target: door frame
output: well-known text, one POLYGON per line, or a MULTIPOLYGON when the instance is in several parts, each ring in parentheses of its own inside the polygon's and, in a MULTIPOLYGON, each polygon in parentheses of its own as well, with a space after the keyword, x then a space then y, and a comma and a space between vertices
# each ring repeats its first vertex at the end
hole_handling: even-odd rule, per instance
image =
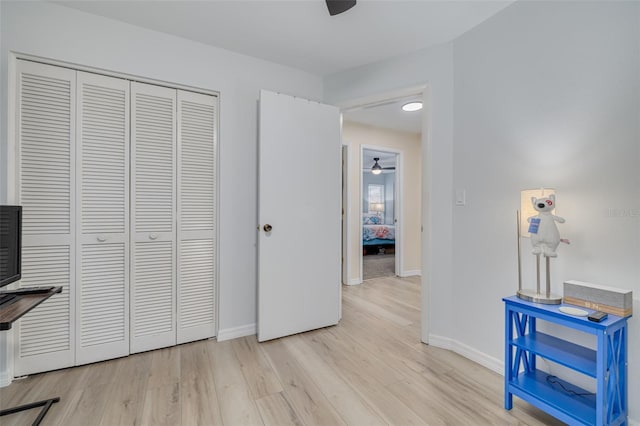
MULTIPOLYGON (((342 138, 341 144, 342 160, 342 194, 341 219, 342 223, 341 270, 341 280, 342 284, 349 285, 349 279, 351 266, 347 260, 349 259, 347 254, 351 245, 351 235, 349 231, 349 222, 351 206, 350 194, 349 173, 350 150, 349 143, 342 138)), ((342 113, 341 115, 341 134, 342 132, 342 113)), ((342 313, 342 302, 340 311, 342 313)))
MULTIPOLYGON (((429 344, 429 317, 431 301, 430 266, 433 262, 433 243, 431 233, 431 218, 433 214, 432 203, 428 202, 432 193, 433 182, 428 171, 432 165, 431 148, 432 143, 431 132, 431 88, 429 84, 424 83, 418 85, 395 89, 384 92, 380 92, 357 98, 348 99, 336 103, 343 113, 369 105, 416 95, 421 96, 423 104, 421 141, 422 159, 421 167, 422 171, 422 195, 421 199, 422 211, 422 234, 421 239, 422 243, 421 282, 421 342, 429 344)), ((344 232, 351 232, 349 218, 353 212, 349 208, 346 212, 347 216, 347 225, 344 232)), ((345 262, 350 266, 351 254, 349 250, 343 253, 345 262)), ((351 172, 348 164, 347 173, 351 172)))
MULTIPOLYGON (((362 177, 365 169, 364 158, 364 151, 377 151, 395 154, 395 162, 394 197, 394 225, 396 226, 395 233, 395 257, 394 261, 395 275, 402 277, 404 262, 403 263, 404 250, 402 250, 403 235, 404 229, 403 225, 404 219, 403 215, 404 210, 402 205, 404 201, 404 188, 402 176, 403 166, 403 155, 402 151, 392 148, 362 144, 360 148, 360 173, 359 200, 358 202, 360 215, 359 242, 363 242, 362 214, 363 210, 364 185, 362 177)), ((358 252, 360 268, 359 282, 363 283, 364 267, 362 248, 362 243, 358 252)))

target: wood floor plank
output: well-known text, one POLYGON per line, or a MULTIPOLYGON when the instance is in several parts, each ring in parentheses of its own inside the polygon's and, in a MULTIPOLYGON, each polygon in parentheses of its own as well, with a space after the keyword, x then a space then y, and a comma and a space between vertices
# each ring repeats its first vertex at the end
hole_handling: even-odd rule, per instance
POLYGON ((285 426, 287 425, 300 426, 304 425, 298 417, 290 402, 289 402, 282 391, 274 394, 270 394, 256 400, 257 405, 263 421, 266 426, 285 426))
POLYGON ((351 335, 340 328, 330 328, 327 332, 311 340, 311 343, 320 342, 315 347, 317 351, 326 353, 330 357, 335 357, 337 353, 343 356, 335 361, 339 366, 348 361, 351 363, 357 363, 358 369, 381 385, 384 386, 391 384, 408 377, 408 370, 396 363, 389 364, 386 357, 382 356, 377 356, 370 351, 374 350, 353 339, 351 335))
POLYGON ((181 413, 179 405, 179 382, 169 384, 165 384, 158 386, 148 387, 145 396, 145 400, 143 408, 141 425, 174 425, 180 423, 181 413))
POLYGON ((59 425, 78 426, 92 424, 97 419, 101 419, 105 410, 104 395, 109 393, 111 386, 107 384, 98 384, 85 387, 81 390, 77 389, 71 391, 65 394, 65 404, 59 407, 64 409, 59 415, 53 414, 47 416, 47 422, 59 425))
POLYGON ((181 363, 180 391, 181 425, 214 425, 223 423, 215 385, 214 373, 209 350, 215 342, 204 344, 180 345, 181 363))
MULTIPOLYGON (((88 373, 90 366, 80 366, 82 367, 64 369, 46 373, 39 374, 20 380, 24 385, 30 387, 29 392, 25 392, 20 399, 11 398, 12 402, 10 406, 15 406, 52 398, 57 397, 61 397, 60 403, 53 404, 47 415, 47 420, 52 424, 56 424, 60 417, 64 414, 66 406, 70 401, 66 399, 62 402, 62 397, 72 393, 76 386, 82 386, 86 383, 85 378, 88 373)), ((38 410, 29 410, 23 412, 10 415, 2 418, 2 422, 7 422, 7 425, 13 423, 19 425, 30 424, 38 416, 38 410)), ((13 388, 13 383, 9 388, 13 388)))
MULTIPOLYGON (((293 336, 282 341, 294 357, 300 360, 300 364, 307 372, 309 376, 316 384, 334 408, 347 424, 356 424, 381 425, 385 423, 381 416, 376 413, 344 379, 343 375, 315 351, 313 347, 307 344, 308 338, 304 336, 293 336)), ((315 335, 322 334, 325 330, 321 330, 315 335)))
POLYGON ((272 366, 279 376, 288 400, 298 416, 305 425, 342 425, 346 424, 314 382, 308 375, 306 371, 284 345, 282 338, 277 340, 261 343, 272 366))
POLYGON ((233 350, 231 341, 217 342, 210 345, 210 359, 213 365, 215 387, 218 398, 223 423, 227 425, 255 425, 262 424, 261 417, 242 372, 240 363, 233 350))
POLYGON ((423 424, 422 420, 411 410, 397 398, 387 390, 385 385, 397 382, 399 376, 395 375, 387 366, 372 357, 365 354, 363 350, 355 345, 350 345, 345 340, 337 338, 334 333, 327 332, 316 335, 313 339, 306 339, 313 351, 321 355, 324 360, 342 375, 344 379, 354 390, 388 424, 414 425, 423 424), (385 374, 390 371, 391 375, 385 374))
POLYGON ((382 306, 386 309, 391 311, 397 315, 411 318, 412 322, 420 318, 420 301, 419 293, 417 298, 415 292, 409 292, 394 285, 383 287, 365 295, 368 299, 377 304, 382 306))
MULTIPOLYGON (((225 342, 205 340, 100 363, 34 375, 0 389, 0 407, 4 408, 60 395, 62 401, 53 405, 42 426, 49 425, 174 425, 178 426, 205 425, 251 426, 258 425, 353 425, 376 424, 405 425, 559 425, 563 423, 516 397, 513 409, 507 412, 503 407, 503 377, 453 352, 420 343, 420 277, 386 277, 369 280, 359 286, 343 286, 343 320, 336 326, 262 343, 252 336, 225 342)), ((36 418, 37 410, 1 418, 2 426, 30 424, 36 418)))
POLYGON ((255 336, 249 336, 232 340, 231 344, 240 363, 243 374, 249 386, 253 398, 257 400, 269 395, 276 393, 281 393, 283 389, 280 382, 261 349, 259 344, 255 336))
POLYGON ((420 355, 415 353, 411 348, 402 341, 398 341, 393 335, 393 330, 384 331, 380 330, 380 321, 367 322, 363 321, 360 322, 343 318, 345 326, 349 328, 351 337, 371 354, 377 357, 389 365, 392 365, 400 369, 406 374, 420 373, 427 368, 428 360, 420 355))
POLYGON ((180 398, 179 394, 180 388, 180 347, 174 347, 152 351, 151 364, 143 407, 141 424, 146 425, 174 425, 180 423, 181 415, 180 398))
MULTIPOLYGON (((111 389, 116 387, 114 372, 119 360, 111 360, 84 367, 87 373, 84 376, 85 385, 81 389, 75 389, 69 393, 71 397, 65 400, 65 404, 61 406, 65 408, 64 415, 58 417, 57 424, 62 425, 84 425, 93 423, 97 419, 101 419, 105 410, 105 404, 106 400, 104 396, 110 393, 111 389)), ((51 418, 46 419, 53 422, 56 418, 54 412, 51 418)))
POLYGON ((387 309, 383 306, 370 301, 355 297, 351 295, 346 295, 345 299, 349 301, 355 308, 369 313, 382 319, 388 320, 401 326, 405 326, 410 325, 413 321, 403 316, 397 314, 387 309))
POLYGON ((404 380, 388 387, 389 391, 399 399, 421 418, 425 424, 434 425, 445 425, 450 423, 455 419, 455 424, 477 424, 473 422, 469 423, 468 420, 457 415, 451 403, 447 404, 438 394, 436 389, 417 385, 413 380, 404 380))
POLYGON ((100 423, 102 426, 121 425, 130 424, 128 425, 141 424, 145 397, 151 365, 152 353, 148 352, 146 353, 136 354, 129 357, 119 359, 114 370, 115 384, 107 395, 103 396, 105 400, 105 407, 103 416, 100 423))

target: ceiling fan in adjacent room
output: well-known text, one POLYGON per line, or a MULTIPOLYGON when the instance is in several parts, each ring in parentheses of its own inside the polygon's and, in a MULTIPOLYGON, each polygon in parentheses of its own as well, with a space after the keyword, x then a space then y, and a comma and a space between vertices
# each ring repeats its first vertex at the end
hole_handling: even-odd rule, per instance
POLYGON ((374 164, 371 168, 371 173, 375 175, 382 173, 383 170, 394 170, 397 168, 394 166, 386 167, 382 167, 379 163, 380 158, 375 156, 374 160, 374 164))
POLYGON ((326 0, 327 7, 330 15, 332 16, 337 15, 346 11, 352 8, 356 4, 356 0, 326 0))

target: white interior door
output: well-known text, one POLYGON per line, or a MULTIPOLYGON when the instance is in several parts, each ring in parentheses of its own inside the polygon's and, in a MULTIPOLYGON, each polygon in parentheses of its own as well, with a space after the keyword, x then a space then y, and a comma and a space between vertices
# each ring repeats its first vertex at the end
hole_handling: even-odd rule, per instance
POLYGON ((129 264, 129 81, 90 73, 77 72, 77 111, 78 115, 76 161, 77 226, 76 237, 78 254, 76 280, 76 317, 77 321, 76 364, 82 364, 129 355, 129 288, 128 284, 129 264))
POLYGON ((176 90, 142 83, 131 82, 131 146, 131 195, 132 205, 131 216, 132 228, 130 282, 131 313, 130 352, 135 353, 170 346, 176 344, 176 197, 176 90))
POLYGON ((261 90, 260 101, 259 158, 259 219, 258 340, 263 341, 336 324, 340 320, 341 224, 341 152, 340 113, 337 107, 261 90), (263 229, 271 225, 270 233, 263 229))
POLYGON ((17 67, 17 119, 19 170, 19 202, 23 207, 22 274, 21 286, 62 286, 62 293, 55 295, 19 320, 16 326, 17 340, 14 376, 18 376, 67 367, 74 365, 75 326, 74 307, 75 240, 74 190, 75 174, 76 72, 68 69, 20 60, 17 67))
POLYGON ((217 97, 179 90, 177 94, 178 122, 177 137, 178 149, 178 209, 177 248, 178 256, 177 279, 177 344, 213 337, 216 332, 216 261, 216 193, 217 97))

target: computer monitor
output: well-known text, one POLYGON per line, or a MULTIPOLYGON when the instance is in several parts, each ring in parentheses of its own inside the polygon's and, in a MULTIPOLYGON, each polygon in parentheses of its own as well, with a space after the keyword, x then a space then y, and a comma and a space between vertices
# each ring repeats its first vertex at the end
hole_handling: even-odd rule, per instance
POLYGON ((0 205, 0 288, 21 279, 21 238, 22 216, 22 207, 18 206, 0 205))

